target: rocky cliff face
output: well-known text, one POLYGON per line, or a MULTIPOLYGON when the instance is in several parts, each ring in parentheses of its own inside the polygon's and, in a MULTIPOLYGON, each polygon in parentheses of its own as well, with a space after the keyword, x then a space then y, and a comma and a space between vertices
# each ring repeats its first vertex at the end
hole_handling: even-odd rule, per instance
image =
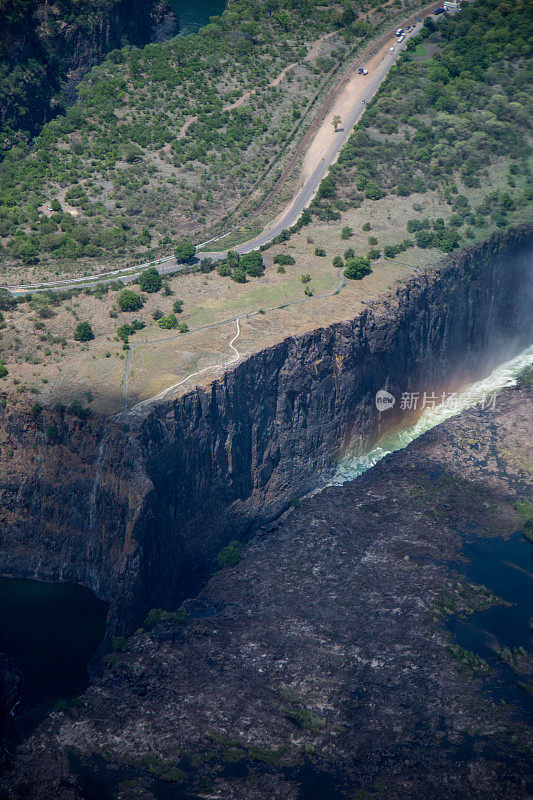
POLYGON ((0 481, 0 569, 4 574, 81 582, 112 603, 111 617, 117 626, 128 629, 148 607, 171 606, 193 591, 210 571, 215 555, 225 543, 272 519, 294 500, 331 477, 346 446, 367 447, 394 421, 393 412, 379 415, 374 404, 375 391, 383 387, 398 395, 406 391, 441 391, 482 374, 532 342, 531 261, 533 230, 523 229, 510 232, 444 261, 439 268, 412 279, 382 303, 370 307, 357 318, 284 341, 247 359, 206 389, 198 389, 177 400, 155 404, 146 416, 84 421, 45 408, 36 418, 23 404, 10 404, 1 412, 0 451, 4 460, 0 481))
POLYGON ((75 88, 85 73, 109 52, 126 44, 142 46, 153 40, 175 35, 178 29, 177 21, 165 0, 101 0, 97 3, 86 0, 60 0, 50 3, 39 0, 7 0, 2 5, 2 23, 0 29, 0 128, 3 134, 2 149, 38 132, 42 126, 75 97, 75 88))

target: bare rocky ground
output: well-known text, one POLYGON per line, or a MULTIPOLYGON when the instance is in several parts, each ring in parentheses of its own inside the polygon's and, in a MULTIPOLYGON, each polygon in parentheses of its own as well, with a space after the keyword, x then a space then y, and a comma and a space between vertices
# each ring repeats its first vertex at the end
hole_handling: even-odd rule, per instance
POLYGON ((521 527, 513 503, 531 495, 531 387, 524 385, 499 396, 495 410, 472 410, 450 420, 349 484, 328 488, 294 508, 275 524, 254 534, 243 548, 239 564, 219 570, 196 599, 187 602, 188 621, 161 622, 118 644, 120 650, 107 658, 104 673, 75 706, 51 716, 18 751, 13 770, 5 777, 0 797, 86 799, 282 798, 286 800, 469 798, 530 798, 532 736, 524 721, 528 692, 521 711, 495 702, 486 689, 486 678, 475 677, 464 662, 452 658, 442 614, 442 606, 467 613, 496 600, 480 587, 468 586, 461 575, 463 537, 507 536, 521 527))

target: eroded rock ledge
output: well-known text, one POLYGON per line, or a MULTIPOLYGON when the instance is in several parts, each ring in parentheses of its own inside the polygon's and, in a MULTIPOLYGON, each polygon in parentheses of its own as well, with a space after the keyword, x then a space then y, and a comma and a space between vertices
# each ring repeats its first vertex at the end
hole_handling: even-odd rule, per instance
POLYGON ((448 800, 526 800, 530 795, 532 733, 509 705, 500 705, 450 652, 442 615, 448 610, 469 612, 498 602, 485 588, 469 584, 463 577, 462 545, 466 530, 470 538, 517 536, 520 523, 514 507, 516 500, 531 495, 532 389, 529 385, 500 394, 495 410, 472 410, 445 422, 348 485, 327 489, 290 512, 267 532, 256 534, 244 548, 238 565, 218 572, 194 601, 185 604, 192 616, 187 620, 161 621, 138 633, 108 659, 104 675, 69 711, 53 714, 20 751, 19 759, 3 785, 9 800, 116 798, 211 797, 231 800, 393 798, 448 800))
POLYGON ((367 447, 383 428, 374 404, 375 391, 385 386, 394 392, 447 388, 476 376, 530 344, 533 324, 530 312, 532 228, 523 226, 446 259, 439 267, 399 287, 386 302, 373 304, 355 319, 288 339, 247 359, 205 389, 197 389, 180 398, 155 404, 146 416, 81 421, 50 408, 35 416, 24 402, 10 398, 0 413, 0 451, 3 461, 0 479, 0 572, 15 576, 80 582, 110 602, 113 627, 131 631, 149 607, 173 607, 198 588, 210 572, 215 555, 225 543, 278 516, 292 501, 331 477, 341 452, 351 439, 367 447))

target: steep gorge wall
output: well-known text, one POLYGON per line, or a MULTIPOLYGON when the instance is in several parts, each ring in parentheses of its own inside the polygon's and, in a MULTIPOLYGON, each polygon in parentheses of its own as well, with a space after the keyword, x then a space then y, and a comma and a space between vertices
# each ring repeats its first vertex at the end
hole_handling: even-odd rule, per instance
POLYGON ((134 625, 147 607, 172 606, 197 587, 212 566, 215 554, 226 542, 275 517, 292 501, 333 475, 340 454, 350 441, 369 447, 392 416, 379 415, 374 404, 375 391, 385 387, 397 395, 405 391, 437 391, 484 374, 489 367, 513 355, 532 341, 531 276, 533 229, 523 227, 448 259, 432 272, 415 277, 380 304, 374 304, 356 318, 286 340, 247 359, 205 389, 197 389, 179 399, 155 404, 146 416, 84 422, 45 408, 36 419, 22 404, 5 408, 0 423, 0 453, 14 450, 1 472, 0 572, 50 580, 78 580, 112 603, 112 618, 121 626, 134 625), (48 442, 51 424, 59 430, 58 442, 48 442))

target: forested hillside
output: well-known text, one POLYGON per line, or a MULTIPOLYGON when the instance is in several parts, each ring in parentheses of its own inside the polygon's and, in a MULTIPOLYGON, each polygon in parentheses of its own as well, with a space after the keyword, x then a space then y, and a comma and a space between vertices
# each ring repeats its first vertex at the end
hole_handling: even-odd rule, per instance
POLYGON ((128 43, 141 47, 152 39, 172 35, 177 31, 176 20, 165 0, 57 0, 53 4, 42 0, 0 0, 0 157, 11 144, 25 141, 39 130, 45 122, 64 109, 65 105, 74 99, 75 87, 83 75, 95 64, 102 60, 109 51, 128 43))
POLYGON ((340 5, 332 0, 236 0, 222 16, 214 18, 199 34, 139 48, 118 48, 80 84, 78 101, 67 112, 46 125, 31 147, 21 146, 8 153, 0 169, 0 239, 4 264, 38 264, 40 270, 76 270, 110 259, 119 260, 130 254, 149 255, 170 249, 177 236, 195 235, 214 221, 223 220, 266 173, 273 175, 277 156, 305 130, 305 116, 332 74, 387 14, 400 13, 414 4, 400 0, 382 8, 379 2, 340 5))
POLYGON ((531 111, 531 56, 533 40, 533 3, 529 0, 512 3, 495 0, 477 0, 453 17, 427 20, 421 34, 409 43, 408 50, 397 67, 393 69, 321 186, 311 210, 322 220, 339 219, 343 210, 360 206, 364 199, 378 200, 390 193, 403 197, 436 189, 448 200, 452 214, 448 222, 412 219, 405 234, 415 234, 414 242, 421 248, 435 246, 447 252, 473 236, 472 228, 486 226, 486 217, 491 216, 498 226, 505 227, 512 208, 529 203, 532 197, 531 173, 529 168, 531 111), (463 191, 474 188, 482 190, 490 165, 503 159, 509 163, 506 188, 487 193, 479 206, 473 209, 463 191))

